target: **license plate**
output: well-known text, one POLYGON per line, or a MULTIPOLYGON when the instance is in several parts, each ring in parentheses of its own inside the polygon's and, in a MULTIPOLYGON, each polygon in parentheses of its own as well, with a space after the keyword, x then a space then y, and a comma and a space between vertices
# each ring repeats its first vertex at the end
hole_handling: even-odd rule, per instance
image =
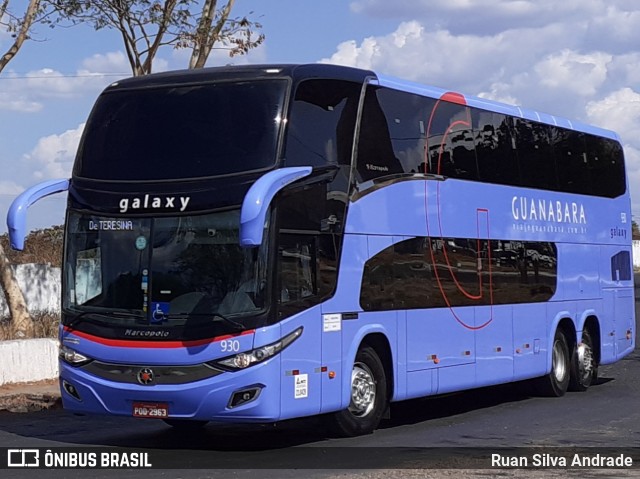
POLYGON ((133 402, 133 409, 132 414, 134 417, 151 418, 168 418, 168 404, 164 403, 153 403, 133 402))

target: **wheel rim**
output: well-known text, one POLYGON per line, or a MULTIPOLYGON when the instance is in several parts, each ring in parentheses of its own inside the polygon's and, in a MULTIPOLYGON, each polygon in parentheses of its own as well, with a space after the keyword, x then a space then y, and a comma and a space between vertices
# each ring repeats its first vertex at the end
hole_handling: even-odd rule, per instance
POLYGON ((555 341, 553 349, 553 372, 555 379, 559 382, 563 382, 566 376, 567 372, 567 360, 565 351, 560 341, 555 341))
POLYGON ((593 351, 589 344, 585 343, 581 343, 578 347, 578 360, 579 370, 580 376, 583 381, 588 380, 591 375, 593 371, 594 361, 593 351))
POLYGON ((361 417, 365 416, 373 410, 376 398, 376 385, 373 374, 367 365, 360 363, 355 363, 352 371, 351 382, 351 401, 348 409, 354 416, 361 417))

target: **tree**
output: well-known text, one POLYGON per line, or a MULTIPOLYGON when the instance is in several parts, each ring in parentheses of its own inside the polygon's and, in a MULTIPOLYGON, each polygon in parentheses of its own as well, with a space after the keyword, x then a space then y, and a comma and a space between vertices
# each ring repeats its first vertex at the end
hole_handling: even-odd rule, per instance
POLYGON ((24 252, 9 250, 9 239, 7 234, 0 235, 0 283, 4 291, 11 318, 11 337, 26 338, 33 337, 34 329, 34 323, 32 319, 22 292, 15 277, 12 264, 32 263, 49 264, 55 267, 61 267, 63 240, 63 227, 59 225, 30 232, 26 239, 24 252))
POLYGON ((263 42, 265 37, 262 33, 255 38, 253 30, 263 27, 259 23, 250 21, 247 17, 228 19, 236 0, 229 0, 225 6, 216 11, 217 0, 206 0, 195 30, 191 35, 186 35, 184 41, 186 45, 192 48, 192 53, 189 66, 190 69, 203 68, 215 44, 222 43, 226 45, 231 57, 240 54, 246 54, 249 50, 258 46, 263 42))
POLYGON ((10 0, 0 0, 0 28, 6 29, 14 38, 14 42, 4 54, 0 58, 0 73, 4 69, 9 62, 14 58, 21 48, 26 40, 31 39, 31 34, 32 28, 35 24, 42 23, 51 24, 50 17, 53 11, 45 7, 40 0, 29 0, 28 4, 22 17, 16 16, 9 8, 9 4, 10 0))
POLYGON ((5 294, 11 318, 11 322, 13 333, 15 337, 31 337, 33 332, 33 323, 26 304, 26 301, 11 267, 11 263, 8 258, 2 246, 0 246, 0 283, 5 294))
MULTIPOLYGON (((40 23, 51 23, 49 19, 53 11, 44 7, 40 0, 29 0, 22 17, 16 16, 9 8, 9 0, 0 0, 0 28, 6 29, 14 37, 14 42, 0 58, 0 73, 18 53, 26 40, 31 39, 31 32, 34 25, 40 23)), ((4 248, 0 244, 0 283, 8 305, 14 337, 30 337, 33 332, 33 325, 24 296, 18 284, 12 269, 10 260, 7 256, 4 248)))
POLYGON ((254 29, 260 29, 261 25, 246 18, 229 19, 235 0, 229 0, 222 8, 217 9, 217 0, 43 0, 54 5, 61 19, 75 23, 88 23, 98 30, 105 28, 114 29, 120 33, 129 62, 134 76, 144 75, 152 72, 153 62, 160 48, 164 46, 194 49, 189 68, 203 67, 215 43, 222 43, 231 56, 246 53, 264 41, 264 35, 255 36, 254 29))

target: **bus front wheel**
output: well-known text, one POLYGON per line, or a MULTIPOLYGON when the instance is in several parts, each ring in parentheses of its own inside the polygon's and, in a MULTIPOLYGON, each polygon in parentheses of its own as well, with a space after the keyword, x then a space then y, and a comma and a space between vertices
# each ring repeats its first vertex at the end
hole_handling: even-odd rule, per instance
POLYGON ((552 349, 552 360, 551 371, 546 375, 537 379, 537 391, 544 396, 559 397, 565 394, 569 386, 571 366, 571 357, 567 340, 565 335, 559 328, 555 334, 552 349))
POLYGON ((368 434, 374 431, 378 426, 387 406, 387 385, 384 367, 375 350, 369 346, 364 346, 358 351, 352 368, 350 388, 350 402, 347 409, 334 413, 328 416, 330 428, 337 434, 343 436, 354 436, 368 434))

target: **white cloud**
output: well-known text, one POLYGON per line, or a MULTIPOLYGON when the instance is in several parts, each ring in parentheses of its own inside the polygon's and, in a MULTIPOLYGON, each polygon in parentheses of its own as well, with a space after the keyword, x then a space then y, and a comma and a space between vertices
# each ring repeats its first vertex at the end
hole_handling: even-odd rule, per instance
POLYGON ((92 72, 126 74, 130 71, 130 66, 128 60, 122 51, 115 51, 102 54, 95 54, 90 57, 83 60, 81 64, 84 70, 92 72))
POLYGON ((586 55, 582 55, 570 50, 565 50, 551 54, 534 66, 534 70, 538 75, 541 86, 571 92, 581 96, 591 96, 596 94, 607 78, 607 67, 613 56, 607 53, 597 52, 586 55))
POLYGON ((6 91, 0 91, 0 110, 4 110, 27 113, 33 113, 42 110, 43 104, 39 102, 31 100, 25 97, 17 97, 11 93, 6 91))
POLYGON ((586 111, 589 121, 595 124, 614 130, 621 136, 623 140, 640 148, 640 141, 637 137, 640 130, 640 92, 635 91, 631 88, 627 87, 614 92, 602 99, 590 101, 586 106, 586 111))
POLYGON ((12 181, 0 180, 0 195, 4 195, 15 196, 21 193, 25 188, 12 181))
MULTIPOLYGON (((83 60, 80 67, 73 73, 68 74, 46 67, 30 71, 24 74, 19 74, 11 70, 3 72, 0 78, 0 110, 17 111, 27 113, 40 112, 48 99, 63 99, 68 100, 80 98, 88 95, 94 96, 112 82, 121 78, 131 76, 129 64, 123 52, 110 52, 105 54, 96 54, 83 60)), ((156 70, 168 69, 168 62, 160 58, 156 63, 156 70)))
POLYGON ((54 134, 39 139, 36 145, 29 153, 24 155, 24 159, 34 164, 36 169, 33 174, 36 179, 40 180, 58 178, 66 178, 70 177, 73 163, 77 149, 85 124, 81 123, 76 129, 68 130, 58 135, 54 134))

